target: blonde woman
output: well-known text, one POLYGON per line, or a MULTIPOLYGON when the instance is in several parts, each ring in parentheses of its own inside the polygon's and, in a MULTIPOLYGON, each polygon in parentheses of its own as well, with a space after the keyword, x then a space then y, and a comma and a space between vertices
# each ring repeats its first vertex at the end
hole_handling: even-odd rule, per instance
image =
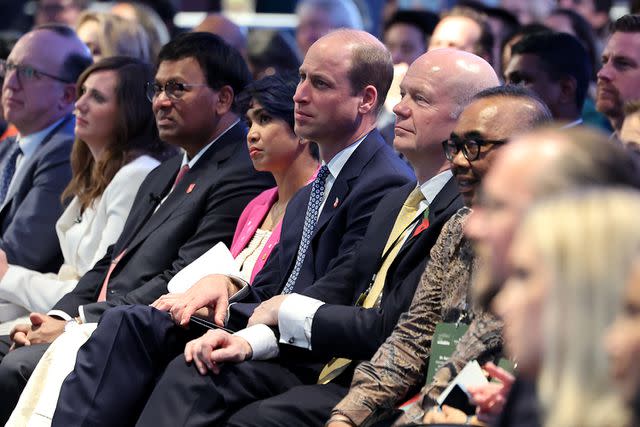
POLYGON ((76 28, 77 35, 87 46, 91 52, 94 62, 98 62, 102 58, 114 56, 124 56, 133 57, 151 64, 155 59, 151 52, 150 40, 144 28, 138 23, 110 13, 86 11, 79 18, 76 28))
MULTIPOLYGON (((637 226, 637 213, 640 208, 640 193, 618 190, 591 190, 546 201, 533 208, 519 229, 510 252, 511 274, 494 303, 494 309, 504 320, 504 335, 507 352, 518 362, 518 374, 523 378, 536 379, 541 423, 546 426, 579 427, 628 426, 627 414, 608 377, 609 364, 602 342, 603 334, 615 317, 634 256, 640 244, 640 230, 637 226)), ((502 425, 517 425, 518 420, 504 421, 502 425)))

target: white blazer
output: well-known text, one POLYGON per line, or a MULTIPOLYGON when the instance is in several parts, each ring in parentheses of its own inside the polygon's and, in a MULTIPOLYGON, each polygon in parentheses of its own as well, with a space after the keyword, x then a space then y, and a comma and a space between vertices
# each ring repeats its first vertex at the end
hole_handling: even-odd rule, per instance
MULTIPOLYGON (((56 223, 56 229, 64 259, 64 263, 57 274, 49 273, 44 274, 18 266, 10 265, 6 274, 0 282, 0 299, 22 307, 27 311, 48 312, 58 300, 75 287, 80 277, 93 267, 104 255, 108 246, 114 243, 121 233, 139 187, 146 175, 160 163, 150 156, 143 155, 124 166, 117 172, 101 196, 93 204, 80 215, 80 205, 78 199, 74 198, 56 223)), ((9 320, 0 313, 0 322, 9 320)))

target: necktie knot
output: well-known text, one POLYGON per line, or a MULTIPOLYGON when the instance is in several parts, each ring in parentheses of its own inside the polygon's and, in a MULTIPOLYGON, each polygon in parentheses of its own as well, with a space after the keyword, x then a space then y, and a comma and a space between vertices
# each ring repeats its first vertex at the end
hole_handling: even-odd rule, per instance
POLYGON ((418 209, 420 202, 421 202, 425 199, 424 195, 421 190, 419 186, 410 193, 404 204, 407 208, 412 208, 416 210, 418 209))
POLYGON ((180 169, 175 179, 173 187, 175 188, 183 178, 184 176, 190 169, 188 164, 184 164, 180 169))
POLYGON ((330 172, 328 167, 326 166, 328 165, 323 165, 318 171, 315 181, 321 182, 325 182, 326 178, 330 172))

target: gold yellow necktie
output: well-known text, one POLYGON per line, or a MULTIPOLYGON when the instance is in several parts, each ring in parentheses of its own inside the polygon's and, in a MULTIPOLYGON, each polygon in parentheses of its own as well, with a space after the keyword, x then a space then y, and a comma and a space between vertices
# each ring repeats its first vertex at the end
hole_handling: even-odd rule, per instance
MULTIPOLYGON (((410 193, 410 194, 404 203, 397 217, 384 249, 384 259, 369 289, 362 305, 365 308, 371 308, 377 306, 382 295, 388 269, 395 259, 401 248, 406 236, 411 230, 410 226, 416 218, 419 210, 420 202, 425 199, 419 186, 410 193)), ((318 383, 325 384, 331 381, 343 372, 350 364, 352 360, 345 358, 333 358, 323 369, 320 373, 318 383)))

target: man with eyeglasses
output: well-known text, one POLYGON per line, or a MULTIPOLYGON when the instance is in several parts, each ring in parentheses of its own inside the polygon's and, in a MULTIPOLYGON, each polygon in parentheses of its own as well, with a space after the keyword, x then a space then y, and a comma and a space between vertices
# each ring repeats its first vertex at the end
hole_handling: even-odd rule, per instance
POLYGON ((72 30, 66 27, 53 25, 39 28, 28 33, 19 39, 6 60, 0 61, 0 78, 3 82, 2 91, 2 102, 5 119, 16 127, 19 133, 0 144, 0 249, 5 252, 8 263, 44 272, 57 271, 63 261, 54 225, 63 210, 59 197, 71 178, 69 158, 73 140, 74 122, 72 112, 76 96, 75 81, 80 74, 91 62, 91 55, 72 30))
MULTIPOLYGON (((406 394, 423 383, 431 351, 432 340, 436 324, 440 322, 468 323, 471 318, 476 322, 462 338, 458 347, 464 349, 457 359, 451 360, 436 372, 433 382, 424 386, 419 399, 405 413, 400 424, 413 423, 421 424, 425 413, 448 383, 467 362, 476 358, 483 360, 497 351, 496 344, 500 343, 500 324, 493 317, 472 310, 468 295, 474 261, 474 255, 469 242, 464 236, 463 231, 470 209, 477 201, 477 189, 500 149, 514 135, 551 119, 551 114, 545 105, 522 87, 494 87, 476 94, 471 102, 462 112, 453 130, 442 146, 467 207, 460 209, 445 225, 431 253, 432 260, 426 267, 407 313, 402 317, 391 335, 377 351, 371 360, 363 363, 356 369, 349 394, 333 409, 330 427, 342 427, 370 423, 379 418, 386 419, 399 416, 392 410, 412 396, 406 394)), ((430 421, 443 421, 436 418, 426 418, 430 421)), ((426 417, 434 417, 433 412, 428 412, 426 417)), ((455 422, 466 423, 464 418, 455 422)))
MULTIPOLYGON (((75 289, 61 299, 48 314, 31 313, 32 324, 16 325, 10 337, 0 337, 3 358, 0 364, 0 425, 5 423, 37 362, 53 340, 74 324, 96 322, 108 308, 126 304, 149 304, 167 291, 167 282, 180 270, 218 242, 230 245, 237 220, 245 205, 259 193, 273 185, 272 175, 255 172, 248 153, 245 125, 240 121, 236 96, 250 80, 250 73, 240 54, 215 35, 203 33, 190 33, 179 36, 162 48, 154 82, 147 86, 160 138, 181 148, 183 152, 164 162, 148 175, 140 187, 120 237, 99 262, 80 279, 75 289), (10 343, 15 349, 6 353, 10 343)), ((29 73, 11 72, 23 78, 29 73)), ((12 107, 10 96, 8 106, 12 107)))
MULTIPOLYGON (((395 111, 399 115, 395 146, 412 162, 419 185, 414 181, 388 193, 376 207, 360 246, 351 253, 342 254, 346 260, 307 288, 273 297, 258 307, 249 322, 253 325, 232 336, 215 330, 188 344, 185 353, 193 355, 197 367, 211 366, 211 343, 217 338, 226 338, 231 345, 220 345, 222 351, 233 353, 233 359, 227 362, 244 360, 243 345, 249 346, 253 360, 221 367, 219 373, 202 376, 203 370, 187 365, 182 354, 170 363, 159 381, 138 421, 138 425, 192 425, 202 418, 212 425, 231 415, 228 425, 318 425, 324 422, 330 409, 346 392, 356 361, 368 358, 390 333, 400 314, 409 304, 429 251, 443 224, 462 205, 440 144, 452 130, 458 115, 474 93, 497 84, 498 79, 490 65, 480 58, 465 52, 444 49, 424 55, 411 66, 402 84, 403 98, 395 111), (281 344, 266 325, 276 326, 281 344), (184 407, 184 411, 165 412, 165 408, 184 407), (332 356, 348 357, 354 360, 339 359, 333 364, 332 356), (274 357, 278 352, 280 357, 264 363, 260 360, 274 357), (173 404, 179 400, 190 403, 173 404)), ((300 70, 301 82, 293 101, 310 113, 309 104, 314 105, 315 91, 323 92, 324 61, 335 49, 323 49, 344 44, 343 40, 330 34, 312 46, 300 70)), ((317 120, 296 116, 296 129, 326 133, 324 127, 312 126, 317 120)), ((68 402, 77 400, 82 373, 79 369, 73 382, 74 396, 62 394, 68 402)), ((70 419, 70 408, 65 408, 66 421, 70 419)))

